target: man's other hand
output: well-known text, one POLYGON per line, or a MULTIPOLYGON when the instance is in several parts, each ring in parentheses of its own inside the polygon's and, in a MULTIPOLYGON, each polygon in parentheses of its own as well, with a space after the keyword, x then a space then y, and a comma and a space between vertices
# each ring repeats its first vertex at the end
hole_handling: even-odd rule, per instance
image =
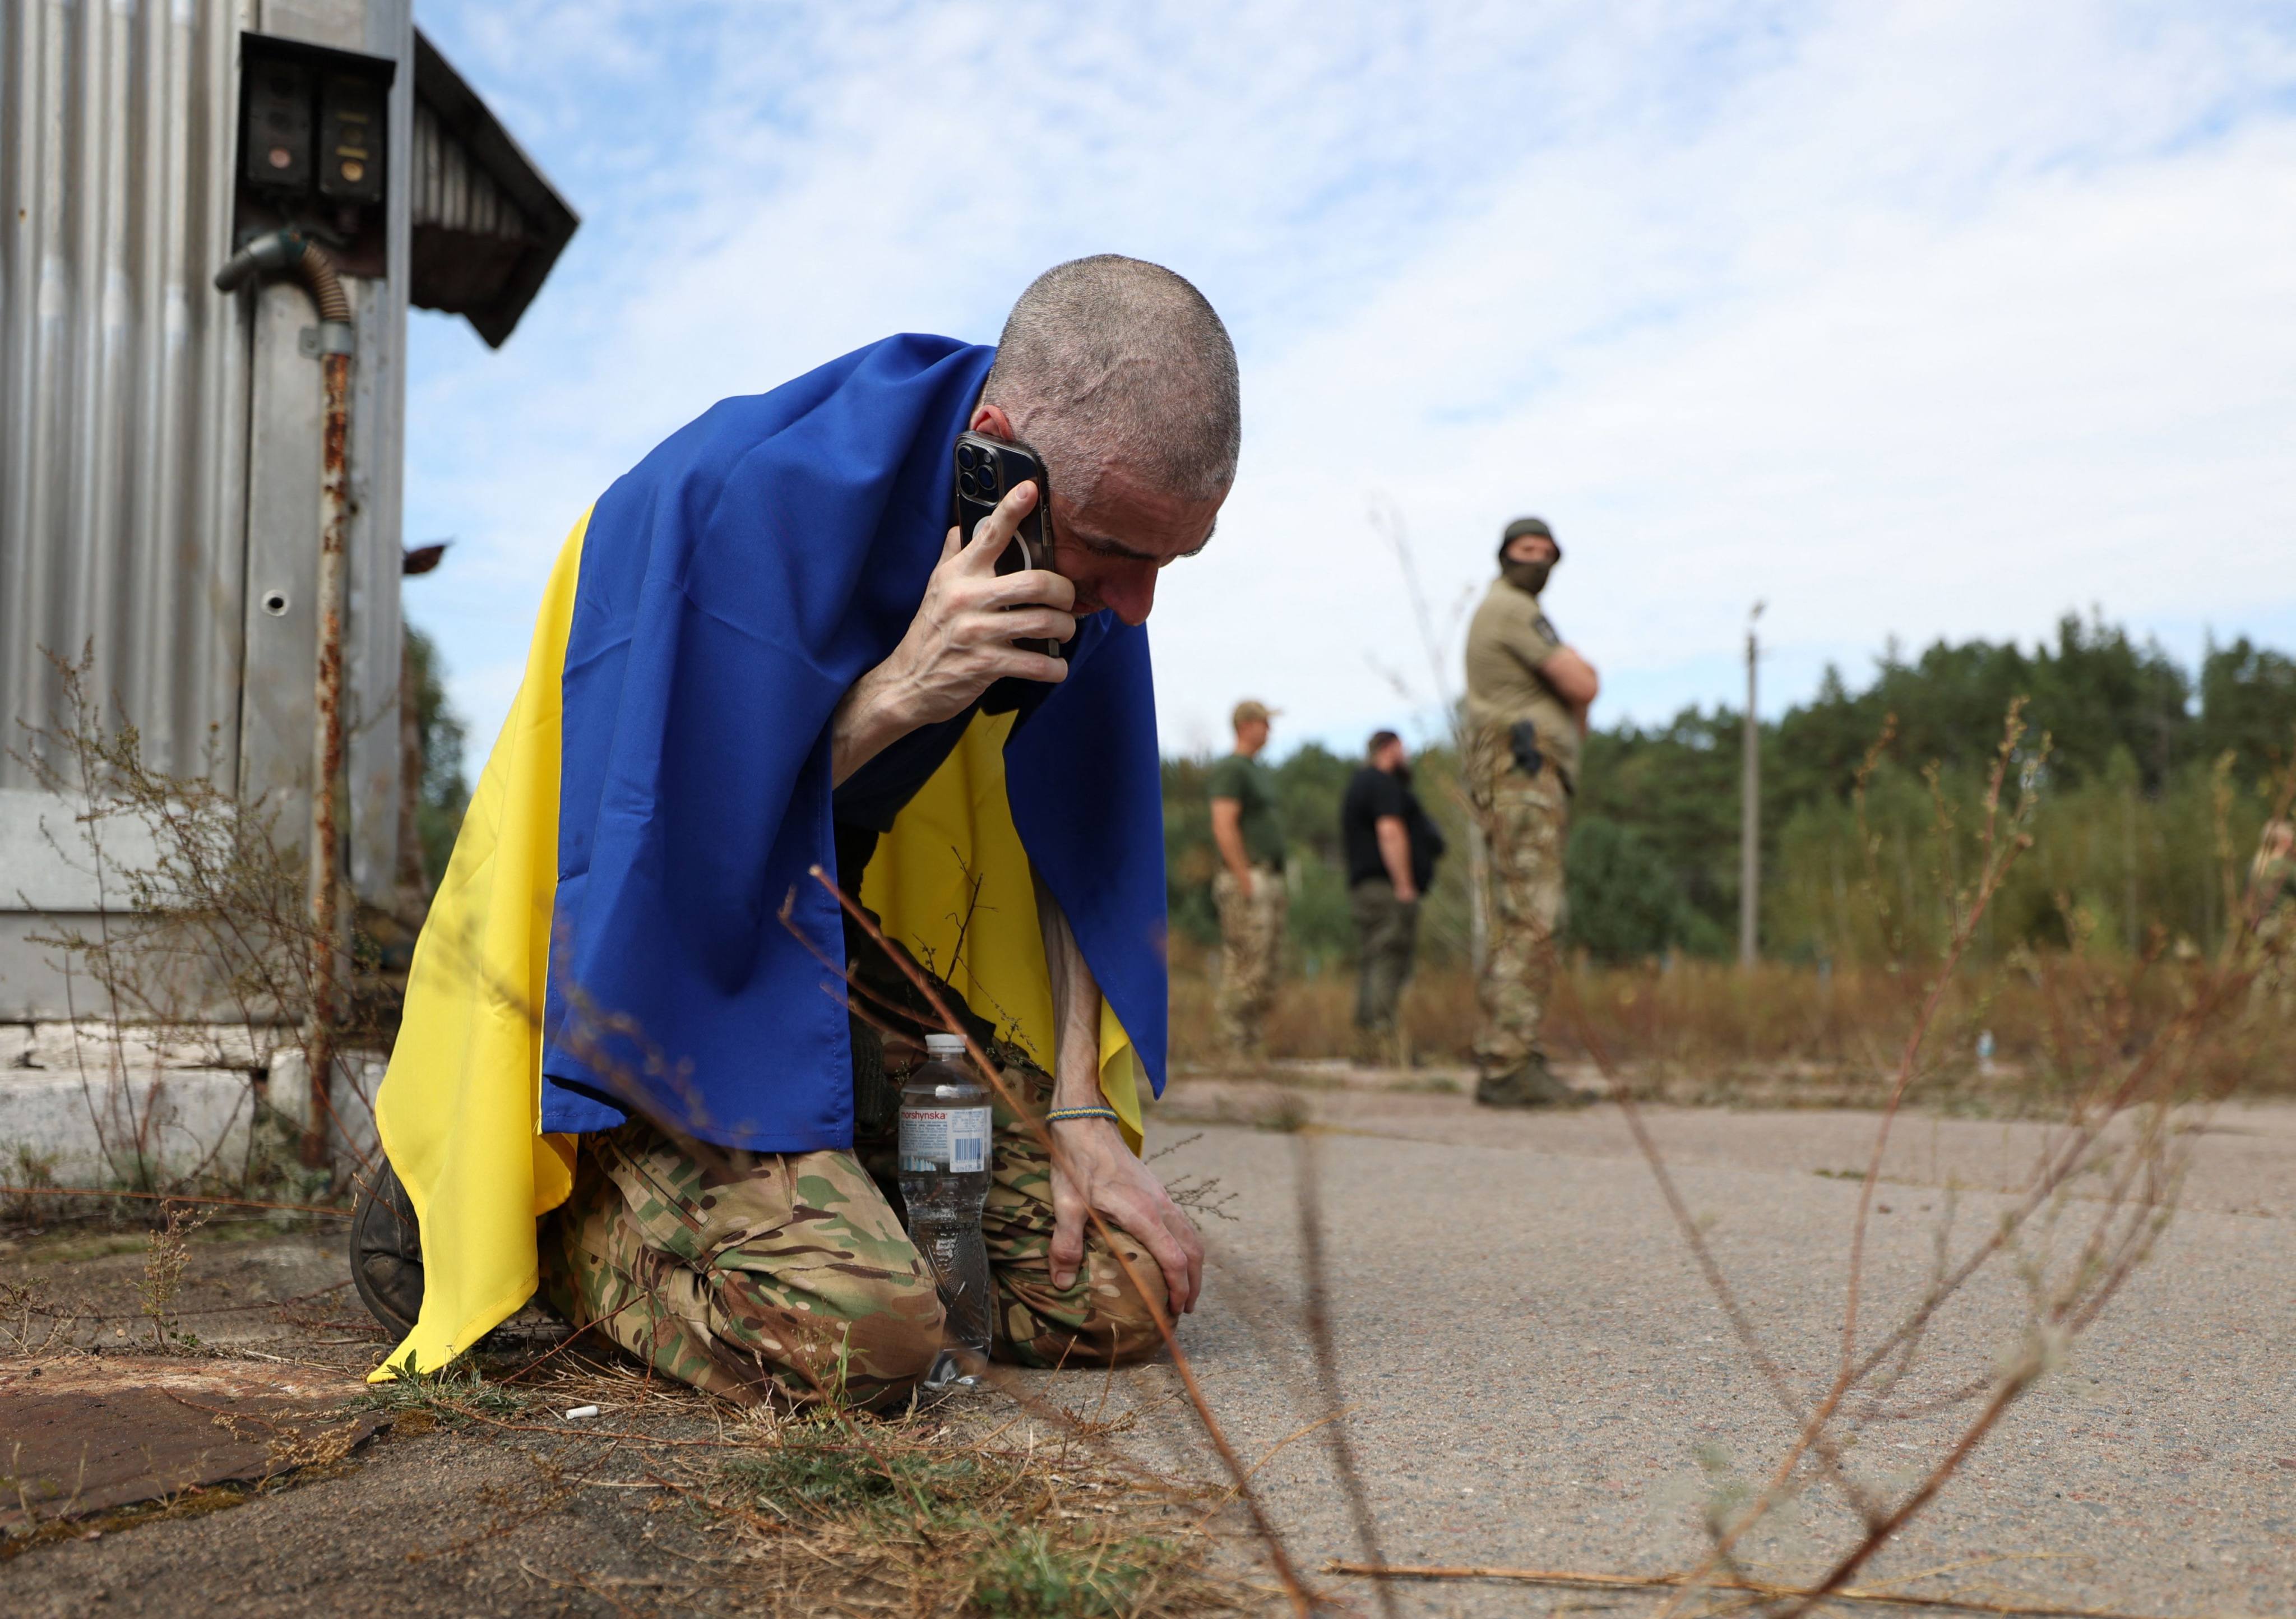
POLYGON ((918 609, 899 645, 885 661, 860 678, 840 702, 832 721, 832 779, 840 784, 877 752, 910 732, 962 713, 997 679, 1013 677, 1058 683, 1069 671, 1065 661, 1015 645, 1020 639, 1068 641, 1076 632, 1074 587, 1065 577, 1046 570, 1026 570, 999 577, 995 566, 1038 497, 1032 482, 1015 487, 976 528, 972 543, 963 545, 952 526, 918 609))
POLYGON ((1192 1311, 1200 1291, 1204 1253, 1202 1239, 1191 1220, 1173 1202, 1166 1188, 1127 1146, 1116 1124, 1103 1119, 1085 1119, 1050 1125, 1057 1149, 1051 1178, 1055 1226, 1049 1255, 1053 1286, 1062 1290, 1073 1284, 1084 1259, 1088 1207, 1133 1237, 1154 1257, 1161 1271, 1174 1317, 1192 1311))

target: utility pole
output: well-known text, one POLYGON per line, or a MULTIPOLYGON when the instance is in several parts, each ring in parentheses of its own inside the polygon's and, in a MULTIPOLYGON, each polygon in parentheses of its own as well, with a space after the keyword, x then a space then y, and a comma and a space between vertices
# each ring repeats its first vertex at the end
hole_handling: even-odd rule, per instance
POLYGON ((1746 639, 1746 701, 1743 719, 1741 851, 1741 892, 1739 952, 1742 967, 1752 967, 1759 956, 1758 933, 1760 872, 1759 841, 1759 737, 1757 716, 1757 672, 1759 651, 1756 626, 1765 604, 1757 600, 1751 611, 1746 639))

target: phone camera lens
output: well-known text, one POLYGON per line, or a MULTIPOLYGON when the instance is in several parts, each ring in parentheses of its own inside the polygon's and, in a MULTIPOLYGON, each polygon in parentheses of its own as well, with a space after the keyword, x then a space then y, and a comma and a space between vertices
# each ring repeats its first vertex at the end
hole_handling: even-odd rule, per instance
POLYGON ((956 451, 956 462, 961 468, 969 469, 974 466, 976 460, 976 452, 971 445, 960 445, 956 451))
POLYGON ((959 473, 959 486, 962 493, 966 497, 978 499, 980 496, 980 490, 972 473, 966 471, 959 473))
POLYGON ((984 492, 993 496, 999 484, 998 465, 993 458, 984 456, 979 470, 980 480, 984 492))

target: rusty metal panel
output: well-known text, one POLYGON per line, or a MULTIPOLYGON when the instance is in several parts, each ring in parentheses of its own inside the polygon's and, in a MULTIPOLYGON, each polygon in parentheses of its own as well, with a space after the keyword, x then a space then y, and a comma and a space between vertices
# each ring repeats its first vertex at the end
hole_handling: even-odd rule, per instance
MULTIPOLYGON (((46 719, 59 694, 45 653, 95 653, 96 690, 109 711, 138 725, 152 759, 180 774, 231 768, 238 753, 247 405, 247 310, 208 284, 230 242, 238 32, 254 20, 242 0, 169 0, 139 6, 12 0, 0 7, 0 723, 20 746, 18 722, 46 719)), ((22 764, 0 754, 0 790, 30 785, 22 764)))
MULTIPOLYGON (((321 448, 320 367, 300 341, 316 316, 300 287, 275 282, 255 294, 246 563, 244 698, 241 760, 242 790, 263 794, 299 839, 308 826, 316 647, 316 597, 321 448), (284 612, 270 611, 275 592, 288 598, 284 612)), ((357 333, 350 424, 351 518, 347 537, 348 609, 343 708, 349 867, 353 886, 366 900, 388 903, 396 870, 402 502, 409 186, 402 177, 390 190, 383 279, 344 276, 357 333)), ((266 32, 404 62, 412 49, 413 21, 407 0, 266 0, 261 21, 266 32)), ((390 88, 389 173, 407 176, 413 146, 414 74, 401 70, 390 88)))
POLYGON ((345 784, 350 804, 348 869, 355 891, 370 900, 390 901, 396 882, 401 761, 399 706, 403 627, 401 612, 406 337, 411 287, 410 185, 416 95, 415 74, 406 69, 415 39, 412 0, 369 0, 365 9, 365 50, 403 64, 390 90, 389 170, 398 177, 387 225, 388 279, 352 287, 361 344, 353 375, 352 495, 355 510, 348 550, 348 623, 345 645, 345 784))

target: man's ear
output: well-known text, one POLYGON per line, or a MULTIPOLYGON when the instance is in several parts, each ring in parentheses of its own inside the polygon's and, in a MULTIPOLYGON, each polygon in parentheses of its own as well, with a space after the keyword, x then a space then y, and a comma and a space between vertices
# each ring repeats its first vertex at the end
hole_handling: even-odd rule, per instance
POLYGON ((1007 441, 1018 441, 1005 411, 999 406, 984 402, 977 407, 969 423, 970 430, 1007 441))

